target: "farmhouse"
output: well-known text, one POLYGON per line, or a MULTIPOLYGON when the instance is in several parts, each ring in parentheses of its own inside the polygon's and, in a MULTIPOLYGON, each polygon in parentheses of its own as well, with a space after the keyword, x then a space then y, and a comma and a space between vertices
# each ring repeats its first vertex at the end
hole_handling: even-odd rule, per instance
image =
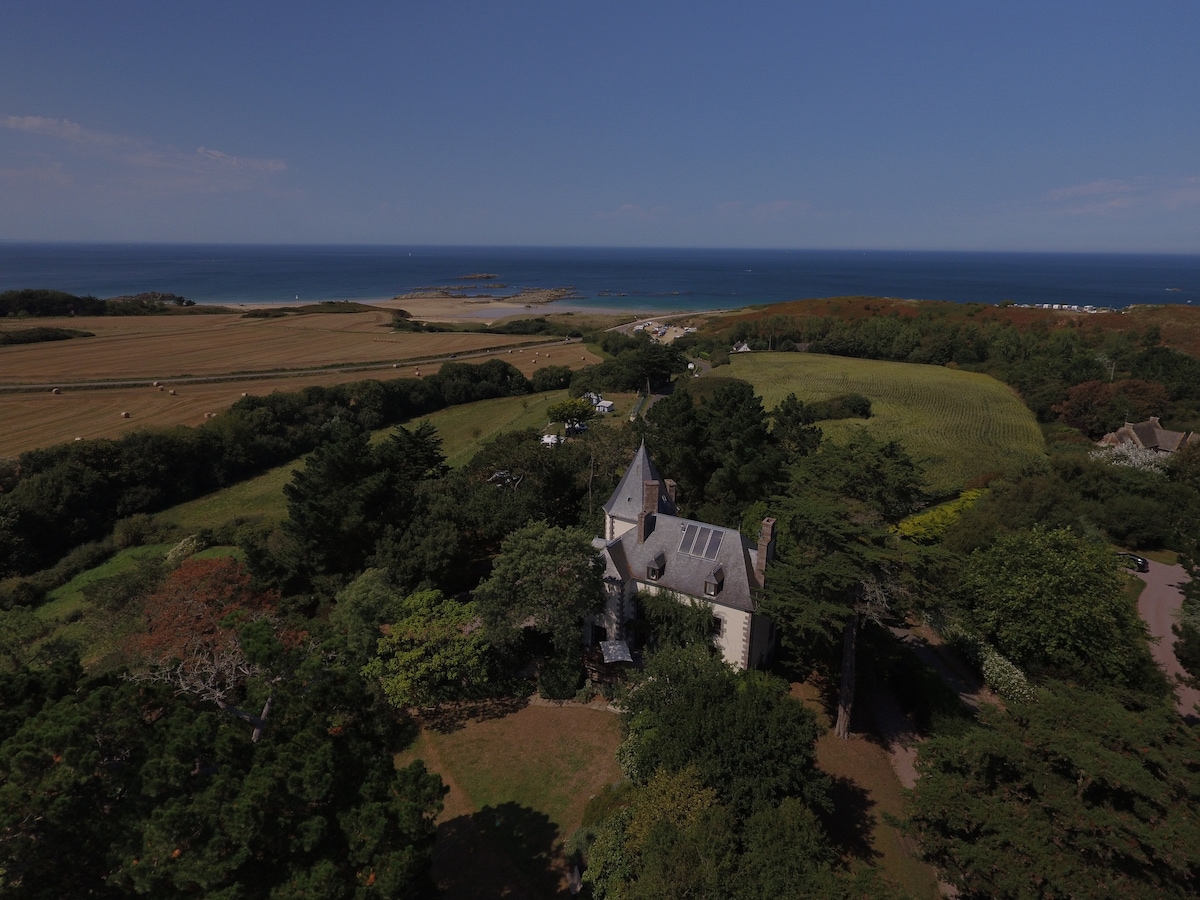
POLYGON ((1192 443, 1200 443, 1200 436, 1193 432, 1177 432, 1162 428, 1158 416, 1153 416, 1140 423, 1126 423, 1117 431, 1106 434, 1098 443, 1105 446, 1118 446, 1124 444, 1131 444, 1141 449, 1152 450, 1162 453, 1173 453, 1192 443))
POLYGON ((682 602, 711 609, 714 641, 726 661, 738 669, 768 663, 775 639, 774 624, 757 612, 756 592, 763 587, 766 566, 774 551, 774 519, 764 519, 757 544, 750 543, 737 531, 676 516, 676 484, 660 478, 643 443, 605 507, 605 534, 593 542, 605 562, 606 609, 589 622, 587 637, 591 646, 610 640, 627 640, 629 623, 638 618, 635 595, 640 591, 672 594, 682 602))

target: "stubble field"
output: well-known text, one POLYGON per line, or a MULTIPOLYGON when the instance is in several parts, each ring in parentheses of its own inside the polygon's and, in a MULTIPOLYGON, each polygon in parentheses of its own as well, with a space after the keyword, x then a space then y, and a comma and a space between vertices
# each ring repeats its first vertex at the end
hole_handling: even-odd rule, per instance
POLYGON ((432 375, 451 356, 477 363, 498 354, 529 376, 544 365, 584 366, 599 360, 579 343, 547 342, 546 338, 464 333, 390 333, 391 312, 377 311, 248 319, 235 315, 42 319, 37 324, 92 331, 95 337, 0 348, 0 457, 80 438, 116 437, 137 429, 199 424, 248 393, 257 395, 370 379, 432 375), (115 382, 136 382, 131 386, 107 386, 115 382), (28 390, 2 390, 17 385, 28 390))

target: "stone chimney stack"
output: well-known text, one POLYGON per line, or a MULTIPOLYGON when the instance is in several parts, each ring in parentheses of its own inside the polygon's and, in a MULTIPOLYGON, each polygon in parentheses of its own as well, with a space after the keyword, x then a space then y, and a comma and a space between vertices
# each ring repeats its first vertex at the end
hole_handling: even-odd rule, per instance
POLYGON ((642 511, 651 515, 657 512, 660 486, 658 480, 646 480, 644 484, 642 511))
POLYGON ((649 535, 653 532, 655 516, 658 507, 659 489, 659 482, 655 480, 646 480, 644 486, 642 509, 638 516, 638 544, 643 543, 649 535))
POLYGON ((676 504, 677 490, 677 483, 671 479, 666 479, 664 483, 665 485, 667 496, 672 505, 676 504))
POLYGON ((767 563, 774 557, 775 543, 775 531, 776 519, 768 517, 762 521, 758 543, 755 564, 755 574, 759 587, 765 586, 765 570, 767 563))

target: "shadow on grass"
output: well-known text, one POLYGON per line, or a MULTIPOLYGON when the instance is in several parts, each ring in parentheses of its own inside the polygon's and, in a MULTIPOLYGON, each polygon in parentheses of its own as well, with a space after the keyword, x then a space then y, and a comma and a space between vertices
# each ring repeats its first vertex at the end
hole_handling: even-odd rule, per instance
POLYGON ((514 802, 506 802, 493 806, 488 806, 474 814, 456 817, 438 826, 434 855, 434 874, 445 900, 472 900, 498 897, 535 900, 570 896, 564 886, 565 862, 558 850, 559 830, 546 815, 514 802))
POLYGON ((518 711, 528 705, 529 697, 508 697, 465 702, 444 706, 434 710, 423 710, 417 718, 422 727, 441 734, 449 734, 464 728, 468 723, 502 718, 518 711))
POLYGON ((872 811, 876 805, 866 790, 847 777, 836 776, 831 778, 831 787, 829 793, 833 813, 824 817, 824 824, 831 841, 841 856, 872 863, 882 856, 873 845, 872 838, 875 816, 872 811))

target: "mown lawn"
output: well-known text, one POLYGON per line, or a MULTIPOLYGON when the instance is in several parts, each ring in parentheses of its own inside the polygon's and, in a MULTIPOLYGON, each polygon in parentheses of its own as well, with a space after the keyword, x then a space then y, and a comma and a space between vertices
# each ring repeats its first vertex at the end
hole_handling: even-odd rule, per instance
POLYGON ((439 773, 450 788, 439 822, 434 874, 447 899, 511 896, 546 897, 563 896, 568 866, 561 847, 581 824, 585 803, 604 786, 621 778, 615 755, 620 738, 619 717, 601 708, 575 706, 531 705, 505 715, 472 721, 453 731, 423 730, 414 744, 397 758, 402 765, 420 757, 429 769, 439 773))
POLYGON ((931 489, 937 493, 953 492, 975 477, 988 473, 1007 471, 1046 452, 1043 436, 1033 415, 1007 386, 989 376, 934 366, 846 358, 804 353, 749 353, 732 355, 730 366, 715 369, 713 375, 738 377, 753 384, 768 412, 791 392, 804 401, 817 401, 856 392, 872 400, 872 417, 868 420, 849 419, 819 423, 825 436, 839 442, 846 440, 854 428, 864 427, 878 439, 898 440, 924 468, 931 489))
POLYGON ((238 519, 254 522, 277 522, 286 518, 287 510, 283 487, 290 482, 293 472, 301 465, 302 460, 290 462, 270 470, 263 474, 219 491, 173 507, 158 514, 156 518, 166 523, 174 524, 186 532, 193 532, 206 528, 217 528, 238 519))

